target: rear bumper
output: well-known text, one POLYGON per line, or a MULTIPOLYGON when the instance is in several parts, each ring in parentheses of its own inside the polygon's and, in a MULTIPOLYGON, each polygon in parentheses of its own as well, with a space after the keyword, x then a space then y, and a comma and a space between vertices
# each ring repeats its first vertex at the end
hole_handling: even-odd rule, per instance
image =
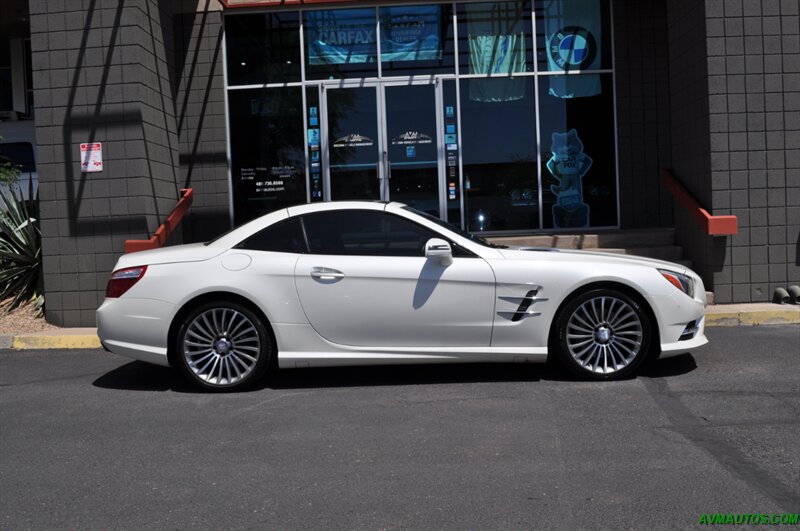
POLYGON ((153 299, 142 299, 121 297, 116 299, 106 299, 96 313, 98 335, 104 348, 116 354, 163 366, 169 366, 167 355, 169 325, 178 309, 174 305, 153 299))

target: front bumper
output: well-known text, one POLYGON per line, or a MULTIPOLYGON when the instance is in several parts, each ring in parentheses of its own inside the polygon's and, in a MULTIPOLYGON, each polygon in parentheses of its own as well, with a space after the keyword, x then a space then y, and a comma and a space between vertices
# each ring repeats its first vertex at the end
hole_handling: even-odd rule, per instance
POLYGON ((705 312, 706 304, 704 287, 700 282, 699 293, 692 299, 677 290, 670 296, 661 298, 657 301, 655 307, 658 315, 661 358, 675 356, 708 343, 705 333, 705 312))
POLYGON ((689 350, 702 346, 708 343, 708 340, 704 334, 705 324, 705 317, 703 316, 700 321, 697 331, 691 339, 680 340, 667 343, 661 342, 661 359, 672 357, 682 354, 689 350))

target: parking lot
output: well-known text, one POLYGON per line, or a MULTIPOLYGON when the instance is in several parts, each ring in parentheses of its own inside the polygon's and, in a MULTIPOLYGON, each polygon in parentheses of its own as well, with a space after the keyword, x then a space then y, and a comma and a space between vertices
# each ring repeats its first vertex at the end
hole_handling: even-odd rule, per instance
POLYGON ((800 326, 709 328, 710 344, 690 355, 655 362, 643 376, 619 383, 572 382, 563 372, 543 365, 497 365, 360 368, 282 371, 251 392, 223 395, 197 393, 170 371, 99 351, 1 351, 0 359, 0 528, 313 528, 383 529, 410 528, 480 529, 491 528, 683 528, 696 524, 702 513, 797 513, 800 505, 800 326))

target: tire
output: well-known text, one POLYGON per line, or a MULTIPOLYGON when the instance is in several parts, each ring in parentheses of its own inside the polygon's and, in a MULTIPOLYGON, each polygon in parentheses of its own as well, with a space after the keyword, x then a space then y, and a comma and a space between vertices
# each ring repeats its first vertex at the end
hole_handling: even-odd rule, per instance
POLYGON ((620 291, 609 289, 596 289, 579 295, 562 309, 556 321, 555 355, 561 365, 579 378, 587 380, 616 380, 626 378, 634 374, 651 352, 651 320, 639 301, 620 291))
POLYGON ((237 391, 245 389, 258 381, 264 374, 269 366, 274 348, 271 334, 262 320, 251 310, 242 304, 226 301, 215 301, 202 304, 186 314, 178 330, 175 348, 177 365, 182 375, 195 385, 208 391, 237 391))

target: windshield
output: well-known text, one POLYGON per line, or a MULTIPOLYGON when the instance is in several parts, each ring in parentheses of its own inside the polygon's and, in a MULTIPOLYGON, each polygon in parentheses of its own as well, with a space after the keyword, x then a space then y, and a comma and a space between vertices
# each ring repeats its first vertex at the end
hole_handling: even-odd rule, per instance
POLYGON ((491 243, 480 237, 442 220, 425 212, 404 205, 403 209, 418 215, 472 242, 486 247, 497 248, 507 248, 508 246, 491 243))

